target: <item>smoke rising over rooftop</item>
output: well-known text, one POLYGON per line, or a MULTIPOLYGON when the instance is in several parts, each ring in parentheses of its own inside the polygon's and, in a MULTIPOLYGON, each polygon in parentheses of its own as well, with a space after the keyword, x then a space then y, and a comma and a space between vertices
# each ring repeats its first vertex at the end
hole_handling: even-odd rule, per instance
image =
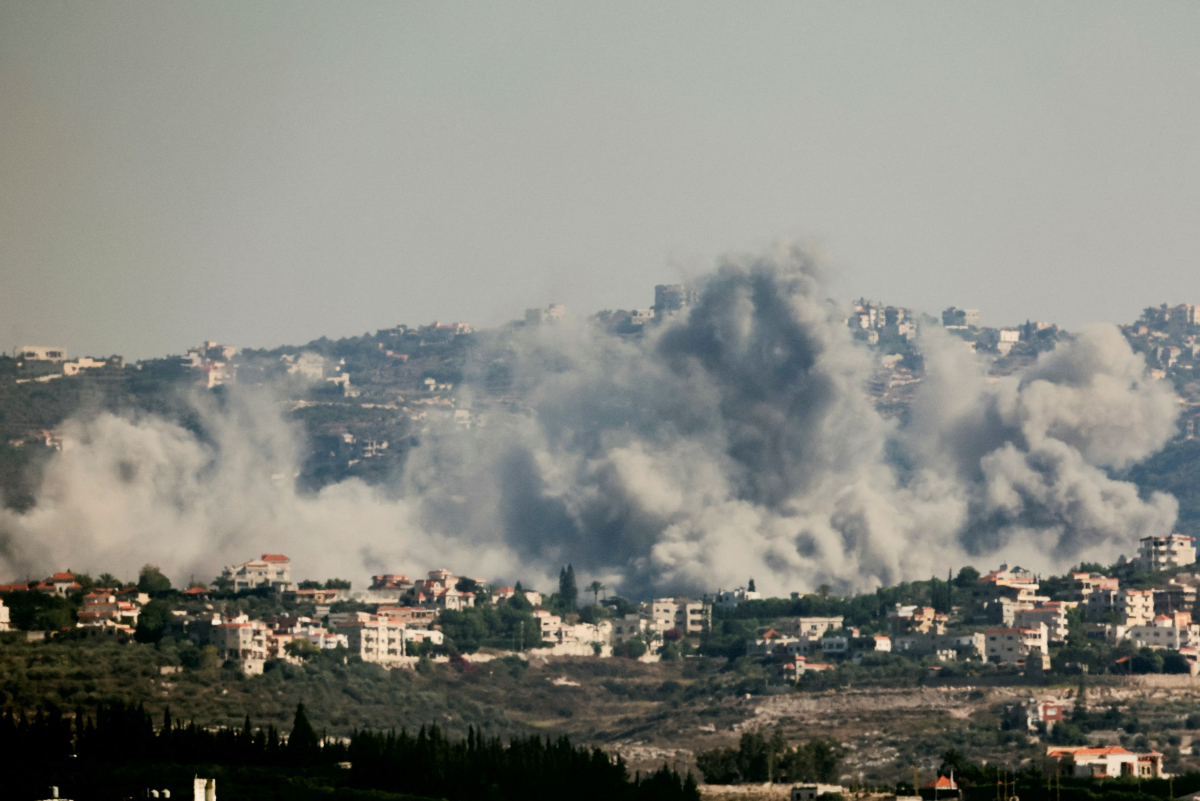
POLYGON ((698 284, 698 302, 633 340, 586 325, 531 327, 485 340, 473 353, 468 386, 480 387, 490 364, 505 359, 521 407, 490 412, 488 426, 424 437, 393 481, 374 488, 354 479, 303 494, 293 486, 301 445, 267 393, 241 390, 220 405, 202 397, 196 402, 204 438, 162 418, 102 416, 70 423, 77 446, 54 458, 34 511, 0 516, 0 571, 19 575, 63 567, 128 573, 147 561, 160 563, 174 577, 211 577, 222 565, 265 550, 285 550, 303 573, 350 576, 451 565, 464 573, 548 584, 564 562, 624 593, 698 592, 743 584, 750 575, 768 593, 809 590, 825 582, 844 591, 943 573, 947 567, 1005 559, 1047 571, 1132 551, 1138 537, 1171 531, 1176 500, 1160 493, 1141 498, 1135 486, 1108 476, 1160 449, 1174 431, 1176 402, 1168 385, 1145 378, 1143 362, 1112 327, 1088 328, 1020 374, 991 380, 963 343, 932 332, 921 341, 926 373, 906 422, 883 419, 864 388, 875 367, 871 352, 853 340, 810 252, 786 243, 764 254, 728 258, 698 284))

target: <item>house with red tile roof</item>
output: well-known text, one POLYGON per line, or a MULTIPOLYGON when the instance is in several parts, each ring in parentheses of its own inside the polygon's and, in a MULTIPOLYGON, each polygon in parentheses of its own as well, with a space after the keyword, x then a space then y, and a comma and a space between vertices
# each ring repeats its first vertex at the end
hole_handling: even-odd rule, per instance
POLYGON ((282 554, 263 554, 260 559, 225 568, 222 575, 231 581, 235 592, 265 588, 271 588, 280 591, 291 584, 290 567, 290 559, 282 554))
POLYGON ((1163 771, 1163 754, 1153 750, 1143 753, 1135 753, 1119 746, 1090 747, 1086 746, 1050 746, 1047 750, 1047 760, 1053 765, 1052 769, 1063 769, 1069 775, 1078 777, 1107 778, 1124 776, 1142 778, 1165 778, 1169 775, 1163 771))

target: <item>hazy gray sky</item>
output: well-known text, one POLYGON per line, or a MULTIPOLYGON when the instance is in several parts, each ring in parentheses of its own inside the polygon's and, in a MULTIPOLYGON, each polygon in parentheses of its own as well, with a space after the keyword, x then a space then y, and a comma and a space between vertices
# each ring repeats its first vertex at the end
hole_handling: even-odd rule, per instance
POLYGON ((269 346, 439 319, 495 324, 554 299, 579 312, 650 305, 653 284, 701 272, 723 252, 758 248, 781 235, 817 242, 837 269, 835 292, 935 310, 951 304, 982 308, 985 324, 1050 319, 1073 327, 1092 320, 1130 320, 1148 303, 1200 302, 1200 3, 586 3, 17 2, 0 0, 0 334, 4 350, 27 343, 66 345, 72 352, 142 357, 176 351, 207 337, 245 346, 269 346))

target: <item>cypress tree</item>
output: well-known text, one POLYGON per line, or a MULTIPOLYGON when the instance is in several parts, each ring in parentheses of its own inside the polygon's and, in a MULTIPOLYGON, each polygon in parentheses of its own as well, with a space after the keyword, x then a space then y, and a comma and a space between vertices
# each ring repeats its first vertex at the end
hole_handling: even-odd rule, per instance
POLYGON ((303 703, 299 703, 296 710, 293 729, 287 743, 287 752, 289 759, 297 763, 304 763, 319 756, 320 744, 318 736, 307 718, 303 703))

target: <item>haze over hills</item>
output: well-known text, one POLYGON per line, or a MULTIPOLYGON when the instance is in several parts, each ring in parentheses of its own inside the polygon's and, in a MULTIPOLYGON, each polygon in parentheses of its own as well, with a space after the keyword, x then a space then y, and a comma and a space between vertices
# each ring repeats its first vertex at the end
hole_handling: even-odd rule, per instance
POLYGON ((754 576, 764 591, 781 594, 828 584, 844 592, 940 573, 946 566, 1007 559, 1051 571, 1132 552, 1141 536, 1195 530, 1197 514, 1184 473, 1195 469, 1197 328, 1193 306, 1153 308, 1135 325, 1066 332, 1042 322, 1009 329, 986 328, 974 310, 950 309, 939 319, 882 304, 831 302, 811 254, 783 244, 766 254, 731 257, 688 287, 660 287, 654 307, 575 318, 557 306, 531 311, 519 323, 480 332, 462 323, 386 329, 361 337, 254 352, 209 342, 180 357, 125 364, 29 358, 5 361, 0 410, 4 429, 3 574, 38 575, 62 566, 125 573, 150 560, 175 577, 212 575, 249 554, 284 550, 314 571, 356 577, 395 570, 419 571, 452 562, 468 574, 547 584, 566 561, 587 577, 634 596, 735 586, 754 576))

